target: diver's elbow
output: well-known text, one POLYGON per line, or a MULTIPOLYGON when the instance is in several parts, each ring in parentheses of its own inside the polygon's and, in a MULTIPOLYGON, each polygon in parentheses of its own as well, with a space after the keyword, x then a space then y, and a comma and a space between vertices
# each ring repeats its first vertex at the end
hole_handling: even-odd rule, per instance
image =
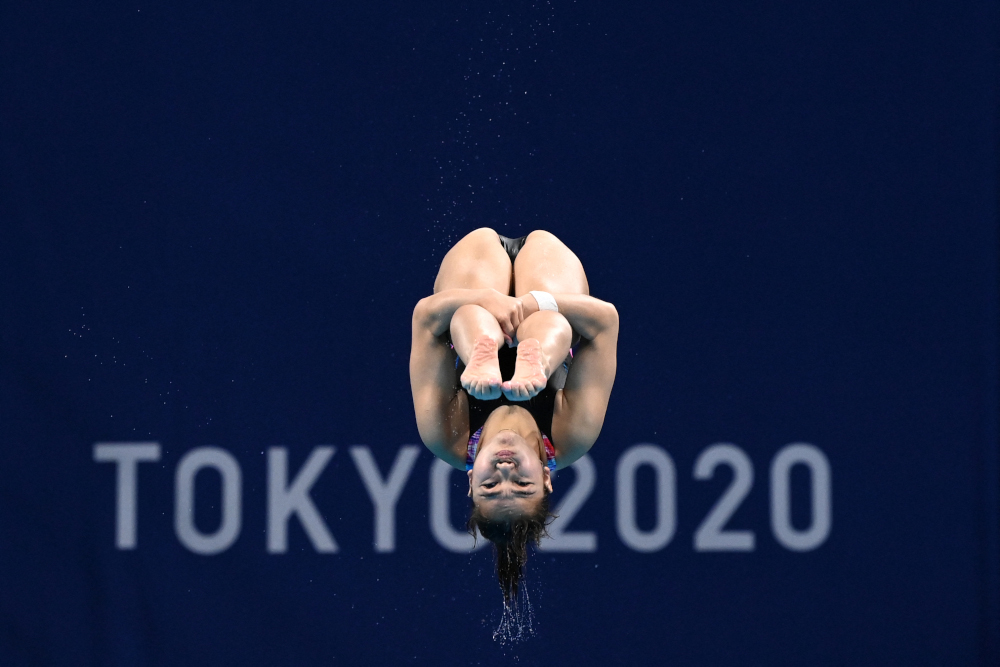
POLYGON ((601 318, 604 329, 617 331, 619 326, 619 315, 615 305, 609 302, 604 302, 604 306, 602 316, 601 318))
POLYGON ((414 307, 412 315, 412 323, 414 327, 425 328, 428 324, 431 317, 431 309, 429 301, 430 297, 424 297, 418 301, 414 307))

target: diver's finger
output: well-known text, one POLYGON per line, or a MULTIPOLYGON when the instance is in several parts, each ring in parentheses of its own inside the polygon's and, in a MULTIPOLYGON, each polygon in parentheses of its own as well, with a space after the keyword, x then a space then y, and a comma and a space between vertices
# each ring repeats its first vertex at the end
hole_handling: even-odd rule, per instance
POLYGON ((504 319, 499 321, 502 331, 505 334, 503 335, 512 337, 515 331, 508 317, 504 319))
POLYGON ((519 326, 522 321, 523 321, 522 312, 519 307, 512 312, 511 317, 511 323, 515 331, 519 326))

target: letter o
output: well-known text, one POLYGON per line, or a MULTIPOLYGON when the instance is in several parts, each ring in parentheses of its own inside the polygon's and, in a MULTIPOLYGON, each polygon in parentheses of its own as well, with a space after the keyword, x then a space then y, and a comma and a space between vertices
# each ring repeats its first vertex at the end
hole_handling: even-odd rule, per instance
MULTIPOLYGON (((487 540, 483 539, 477 540, 465 530, 456 530, 451 523, 450 515, 452 476, 457 470, 444 461, 436 458, 430 467, 429 480, 429 516, 431 532, 438 544, 449 551, 457 553, 470 553, 485 547, 487 540)), ((463 474, 463 481, 467 481, 463 474)))
POLYGON ((832 521, 831 476, 830 464, 824 453, 816 446, 806 443, 793 443, 780 450, 773 460, 771 468, 771 518, 772 530, 777 541, 785 547, 794 551, 807 551, 815 549, 824 543, 829 536, 832 521), (809 469, 811 477, 811 520, 809 529, 799 531, 793 527, 791 521, 790 473, 793 466, 799 464, 805 465, 809 469))
POLYGON ((637 551, 651 552, 663 549, 671 540, 676 530, 676 472, 674 464, 668 453, 656 445, 648 444, 637 444, 625 451, 618 461, 616 473, 616 523, 618 535, 626 545, 637 551), (657 520, 656 526, 650 531, 642 531, 636 523, 635 492, 635 476, 637 468, 642 465, 650 465, 656 474, 657 520))
POLYGON ((180 542, 192 552, 204 555, 218 554, 229 548, 238 537, 241 527, 241 472, 238 462, 228 451, 215 447, 202 447, 190 451, 179 461, 175 478, 175 531, 180 542), (204 468, 213 468, 220 473, 222 481, 222 518, 220 526, 214 533, 206 534, 199 531, 194 522, 194 480, 197 473, 204 468))

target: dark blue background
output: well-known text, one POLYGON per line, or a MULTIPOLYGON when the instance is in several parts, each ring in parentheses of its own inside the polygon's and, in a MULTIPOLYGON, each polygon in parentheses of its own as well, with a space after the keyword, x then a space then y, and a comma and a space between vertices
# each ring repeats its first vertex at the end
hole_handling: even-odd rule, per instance
MULTIPOLYGON (((996 70, 996 13, 994 3, 702 2, 635 5, 584 0, 459 3, 149 3, 9 3, 0 8, 0 656, 3 665, 462 664, 532 664, 987 665, 998 661, 996 70), (410 311, 429 290, 442 253, 463 234, 482 225, 512 236, 548 228, 580 254, 595 295, 616 303, 621 317, 618 377, 603 434, 593 450, 598 486, 572 527, 599 533, 596 554, 533 554, 528 571, 538 615, 536 638, 511 649, 490 639, 501 606, 488 553, 453 555, 435 544, 427 525, 427 451, 423 453, 399 503, 396 553, 373 553, 371 505, 346 450, 369 444, 385 471, 401 444, 417 442, 407 379, 410 311), (218 556, 195 556, 173 532, 173 474, 181 455, 205 444, 225 447, 244 469, 243 531, 234 546, 218 556), (769 530, 767 468, 781 446, 808 441, 825 451, 833 470, 833 531, 821 548, 798 554, 778 545, 769 530), (614 530, 614 465, 626 446, 652 441, 671 453, 678 470, 678 531, 669 547, 648 555, 627 549, 614 530), (266 447, 289 446, 292 471, 322 442, 339 448, 312 493, 342 551, 318 555, 294 520, 287 555, 265 553, 266 447), (691 535, 729 482, 722 470, 710 483, 692 480, 693 461, 706 446, 735 442, 753 459, 758 481, 729 526, 757 532, 757 551, 739 554, 695 553, 691 535), (159 440, 164 459, 140 468, 138 549, 114 549, 114 467, 91 460, 95 441, 159 440)), ((652 525, 652 478, 639 474, 640 524, 652 525)), ((200 508, 219 496, 210 478, 199 487, 200 508)))

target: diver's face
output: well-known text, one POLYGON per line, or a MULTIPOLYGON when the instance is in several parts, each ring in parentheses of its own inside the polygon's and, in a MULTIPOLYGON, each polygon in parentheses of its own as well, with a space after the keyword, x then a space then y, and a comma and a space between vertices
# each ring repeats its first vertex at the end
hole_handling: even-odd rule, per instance
POLYGON ((531 512, 543 497, 545 489, 552 490, 550 472, 540 459, 538 447, 511 430, 500 430, 486 445, 481 445, 472 469, 468 473, 470 484, 469 495, 482 514, 491 518, 513 518, 531 512))

